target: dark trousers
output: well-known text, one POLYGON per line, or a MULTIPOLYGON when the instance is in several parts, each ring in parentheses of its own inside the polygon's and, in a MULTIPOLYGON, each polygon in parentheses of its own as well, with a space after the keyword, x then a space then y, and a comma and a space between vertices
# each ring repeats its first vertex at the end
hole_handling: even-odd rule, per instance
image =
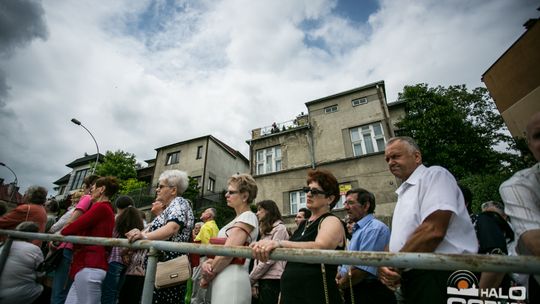
POLYGON ((141 302, 142 293, 144 282, 145 277, 142 276, 126 275, 124 281, 124 283, 120 291, 119 298, 119 304, 136 304, 141 302))
POLYGON ((343 291, 344 303, 349 304, 394 304, 396 303, 396 299, 393 291, 392 291, 385 286, 379 281, 375 279, 369 279, 361 282, 353 286, 354 303, 352 301, 350 292, 350 288, 343 291))
POLYGON ((447 303, 447 282, 451 272, 447 271, 427 270, 410 270, 402 273, 401 287, 406 304, 443 304, 447 303))
POLYGON ((258 304, 276 304, 278 301, 280 290, 280 279, 261 279, 257 281, 259 285, 258 289, 259 293, 258 304))

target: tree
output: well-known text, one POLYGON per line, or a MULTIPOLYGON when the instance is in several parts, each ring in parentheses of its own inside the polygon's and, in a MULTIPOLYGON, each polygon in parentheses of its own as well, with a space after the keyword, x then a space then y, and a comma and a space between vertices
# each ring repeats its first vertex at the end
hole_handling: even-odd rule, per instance
POLYGON ((129 194, 134 191, 143 188, 147 186, 146 182, 139 181, 135 178, 137 177, 136 166, 137 166, 135 156, 134 154, 118 150, 115 152, 107 151, 104 158, 103 162, 97 165, 96 170, 96 174, 100 176, 114 176, 119 180, 120 186, 119 194, 129 194))
POLYGON ((406 101, 405 109, 406 115, 397 125, 400 135, 405 135, 413 137, 419 145, 422 151, 423 161, 428 165, 440 165, 446 168, 459 179, 468 176, 478 174, 495 174, 502 170, 511 171, 510 164, 518 155, 500 151, 493 148, 500 144, 511 145, 512 138, 504 134, 504 122, 496 109, 485 88, 475 88, 470 93, 464 85, 430 88, 425 84, 418 84, 414 86, 405 86, 403 92, 399 94, 399 99, 406 101))
POLYGON ((104 161, 97 165, 96 169, 96 173, 100 176, 114 176, 121 180, 127 180, 131 178, 136 178, 137 175, 136 170, 136 162, 135 155, 130 153, 119 150, 115 152, 107 151, 104 158, 104 161))

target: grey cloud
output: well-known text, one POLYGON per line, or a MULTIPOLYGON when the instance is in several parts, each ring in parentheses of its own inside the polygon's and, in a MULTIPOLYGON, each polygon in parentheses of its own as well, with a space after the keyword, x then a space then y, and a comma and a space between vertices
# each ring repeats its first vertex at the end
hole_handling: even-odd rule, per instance
POLYGON ((0 6, 0 54, 5 55, 9 55, 15 48, 24 46, 35 38, 47 39, 48 33, 44 17, 44 10, 40 1, 24 0, 3 0, 0 6))

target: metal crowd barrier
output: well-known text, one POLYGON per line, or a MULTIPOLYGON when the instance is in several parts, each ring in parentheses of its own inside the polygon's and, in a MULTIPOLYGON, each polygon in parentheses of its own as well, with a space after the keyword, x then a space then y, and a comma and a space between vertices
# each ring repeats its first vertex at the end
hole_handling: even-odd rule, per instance
MULTIPOLYGON (((485 255, 467 254, 462 255, 456 254, 410 253, 368 252, 278 248, 270 255, 271 259, 307 263, 320 263, 342 265, 389 266, 399 268, 450 270, 468 270, 476 272, 490 271, 495 272, 508 272, 534 274, 540 274, 540 257, 526 256, 485 255)), ((51 234, 22 232, 18 231, 0 229, 0 235, 7 235, 14 238, 35 239, 46 241, 58 241, 82 244, 88 244, 130 248, 137 249, 149 249, 149 255, 142 297, 142 304, 152 303, 152 298, 154 286, 157 260, 157 252, 161 250, 178 252, 251 258, 252 252, 250 248, 238 246, 228 246, 206 245, 191 243, 182 243, 163 241, 140 240, 131 244, 125 239, 94 237, 66 236, 51 234)))

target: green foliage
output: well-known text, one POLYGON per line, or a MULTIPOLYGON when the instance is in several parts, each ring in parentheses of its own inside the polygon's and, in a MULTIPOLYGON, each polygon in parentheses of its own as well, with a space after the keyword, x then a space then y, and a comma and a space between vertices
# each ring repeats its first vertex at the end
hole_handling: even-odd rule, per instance
POLYGON ((426 165, 440 165, 446 168, 459 179, 468 176, 478 174, 494 174, 504 170, 511 170, 510 166, 518 155, 494 150, 495 146, 502 143, 510 146, 512 139, 503 132, 505 127, 502 118, 496 109, 485 88, 475 88, 470 93, 464 85, 430 88, 425 84, 418 84, 414 86, 405 86, 403 92, 399 94, 399 99, 406 101, 406 115, 403 120, 398 123, 399 134, 410 136, 416 140, 422 151, 423 160, 426 165))
POLYGON ((191 201, 192 203, 196 201, 196 200, 199 196, 200 192, 200 187, 197 180, 191 177, 189 177, 189 182, 188 187, 181 196, 191 201))
POLYGON ((466 186, 470 189, 473 194, 472 208, 474 213, 479 213, 481 204, 487 201, 497 201, 502 202, 499 192, 499 186, 507 179, 511 176, 511 173, 504 174, 497 174, 471 175, 460 180, 460 184, 466 186))
POLYGON ((97 165, 96 170, 96 174, 103 176, 114 176, 121 180, 127 180, 131 178, 136 178, 136 162, 135 155, 131 153, 126 152, 119 150, 115 152, 107 151, 104 158, 103 162, 97 165))
POLYGON ((147 183, 142 181, 140 181, 135 178, 130 178, 126 180, 120 180, 120 194, 126 194, 126 195, 133 192, 138 192, 143 191, 140 189, 146 189, 147 187, 147 183))

